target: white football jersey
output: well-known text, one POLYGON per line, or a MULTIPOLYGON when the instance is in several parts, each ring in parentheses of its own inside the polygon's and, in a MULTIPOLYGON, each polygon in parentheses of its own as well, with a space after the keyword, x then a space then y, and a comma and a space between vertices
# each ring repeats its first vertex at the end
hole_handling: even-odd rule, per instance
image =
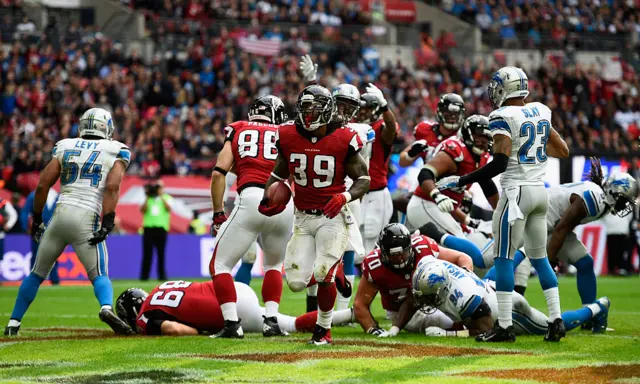
POLYGON ((132 154, 127 146, 117 141, 111 140, 88 140, 81 138, 72 139, 65 139, 57 142, 53 150, 53 155, 61 164, 60 182, 61 186, 58 204, 68 205, 82 208, 100 214, 102 209, 103 195, 108 174, 117 160, 123 161, 127 168, 132 154))
POLYGON ((526 185, 544 185, 543 177, 546 171, 547 156, 546 145, 551 129, 551 111, 546 105, 534 101, 523 106, 506 106, 493 111, 489 116, 489 127, 493 136, 497 134, 506 135, 512 139, 512 148, 507 169, 501 176, 500 182, 503 189, 510 187, 526 185))
MULTIPOLYGON (((370 160, 372 144, 375 139, 375 132, 372 127, 368 124, 360 123, 348 123, 347 127, 352 129, 356 131, 362 141, 363 145, 360 154, 364 159, 368 168, 370 160)), ((345 177, 345 182, 347 189, 354 183, 349 177, 345 177)))
POLYGON ((446 261, 440 259, 431 262, 438 262, 444 264, 448 272, 449 278, 449 282, 447 296, 442 304, 437 308, 456 322, 465 322, 469 320, 484 298, 490 295, 491 289, 487 284, 474 274, 446 261))
POLYGON ((570 197, 574 194, 580 197, 584 202, 588 215, 582 220, 580 224, 585 224, 596 220, 600 218, 609 211, 605 202, 605 195, 601 187, 590 181, 576 182, 578 183, 563 184, 559 186, 548 188, 549 205, 547 215, 547 225, 549 230, 552 230, 570 206, 570 197))

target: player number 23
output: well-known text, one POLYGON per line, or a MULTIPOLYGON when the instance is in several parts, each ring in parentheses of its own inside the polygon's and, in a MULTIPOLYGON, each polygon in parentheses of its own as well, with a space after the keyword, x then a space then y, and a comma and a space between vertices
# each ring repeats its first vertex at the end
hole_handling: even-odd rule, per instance
MULTIPOLYGON (((313 171, 317 177, 312 179, 313 185, 316 188, 325 188, 331 186, 335 175, 335 159, 333 156, 317 155, 313 159, 313 171)), ((296 184, 304 187, 308 185, 307 169, 308 165, 308 156, 305 154, 292 153, 290 157, 290 162, 296 164, 294 168, 294 177, 296 184)))

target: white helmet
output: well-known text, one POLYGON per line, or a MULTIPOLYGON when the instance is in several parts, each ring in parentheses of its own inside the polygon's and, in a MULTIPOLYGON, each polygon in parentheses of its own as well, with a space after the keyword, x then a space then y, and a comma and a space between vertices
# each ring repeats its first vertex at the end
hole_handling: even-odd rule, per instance
POLYGON ((528 80, 527 76, 522 69, 516 67, 508 66, 500 69, 494 74, 491 81, 488 86, 488 95, 493 108, 496 109, 501 107, 505 100, 512 98, 525 98, 529 95, 528 86, 528 80))
POLYGON ((627 173, 618 172, 614 172, 607 177, 602 186, 605 196, 606 203, 611 207, 612 212, 622 218, 632 212, 635 205, 638 194, 638 183, 632 176, 627 173))
POLYGON ((425 257, 418 264, 412 278, 412 287, 414 298, 421 304, 437 307, 443 303, 449 291, 449 277, 448 272, 443 262, 430 257, 425 257))
POLYGON ((114 130, 113 122, 111 114, 107 111, 101 108, 92 108, 85 112, 80 119, 78 130, 79 137, 94 136, 110 140, 112 137, 114 130))
POLYGON ((336 107, 336 113, 334 114, 334 118, 338 119, 345 124, 351 121, 355 116, 364 102, 362 102, 359 90, 353 85, 344 83, 346 84, 341 84, 333 90, 332 95, 335 101, 336 107))

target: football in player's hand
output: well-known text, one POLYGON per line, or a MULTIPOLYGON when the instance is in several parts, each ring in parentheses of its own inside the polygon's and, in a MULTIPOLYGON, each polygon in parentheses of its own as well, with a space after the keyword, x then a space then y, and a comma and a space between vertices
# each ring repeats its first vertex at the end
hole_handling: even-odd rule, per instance
POLYGON ((276 181, 268 189, 266 195, 268 197, 270 206, 279 205, 286 205, 289 201, 291 197, 292 193, 290 187, 286 182, 276 181))

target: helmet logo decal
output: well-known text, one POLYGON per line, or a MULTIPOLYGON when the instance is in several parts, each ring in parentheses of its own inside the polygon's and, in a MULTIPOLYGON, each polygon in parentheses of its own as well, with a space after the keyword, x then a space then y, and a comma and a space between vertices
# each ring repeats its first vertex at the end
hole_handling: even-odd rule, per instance
POLYGON ((430 288, 432 288, 435 284, 444 283, 445 283, 446 280, 444 276, 436 274, 437 273, 430 273, 427 279, 427 283, 430 288))
POLYGON ((612 186, 619 186, 626 192, 629 190, 630 186, 630 184, 628 180, 626 179, 614 179, 611 183, 612 186))

